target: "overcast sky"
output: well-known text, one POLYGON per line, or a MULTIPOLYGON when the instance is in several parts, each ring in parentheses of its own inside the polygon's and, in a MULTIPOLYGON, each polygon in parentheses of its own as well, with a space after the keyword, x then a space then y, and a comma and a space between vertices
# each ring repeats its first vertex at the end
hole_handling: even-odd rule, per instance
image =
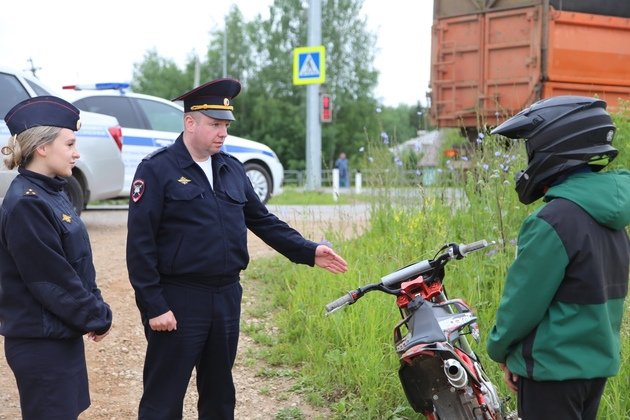
MULTIPOLYGON (((32 58, 39 79, 54 90, 68 84, 129 81, 132 76, 134 63, 141 62, 147 50, 156 49, 160 56, 172 59, 182 68, 189 53, 205 51, 209 40, 209 32, 213 26, 223 28, 223 19, 231 4, 237 4, 247 20, 258 14, 267 16, 272 0, 240 0, 228 1, 206 0, 186 0, 179 2, 160 0, 56 0, 11 0, 4 2, 0 20, 0 65, 19 70, 28 70, 32 58)), ((369 29, 378 35, 377 52, 375 66, 380 72, 379 84, 376 93, 385 105, 424 103, 430 72, 430 40, 433 0, 364 0, 363 14, 367 17, 369 29)), ((287 69, 290 78, 293 69, 287 69)))

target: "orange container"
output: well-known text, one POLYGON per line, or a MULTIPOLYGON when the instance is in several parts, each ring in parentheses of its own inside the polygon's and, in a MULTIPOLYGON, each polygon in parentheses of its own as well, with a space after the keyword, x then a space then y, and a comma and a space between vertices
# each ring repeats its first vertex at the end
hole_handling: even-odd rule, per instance
POLYGON ((473 132, 485 125, 495 125, 539 99, 557 95, 570 95, 597 96, 607 101, 609 111, 617 110, 621 100, 630 100, 630 18, 555 9, 548 1, 530 1, 531 6, 511 8, 515 4, 522 6, 525 0, 497 0, 505 6, 499 9, 486 7, 476 11, 466 10, 453 6, 467 3, 435 0, 431 65, 430 115, 437 127, 461 127, 473 132))

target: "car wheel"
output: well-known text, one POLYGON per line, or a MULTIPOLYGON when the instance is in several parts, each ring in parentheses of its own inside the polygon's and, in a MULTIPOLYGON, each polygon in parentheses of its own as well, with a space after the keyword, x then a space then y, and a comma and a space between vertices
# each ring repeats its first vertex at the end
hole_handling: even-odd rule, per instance
POLYGON ((272 188, 271 177, 269 173, 264 167, 259 164, 253 163, 245 163, 245 169, 246 173, 251 182, 256 193, 262 202, 265 203, 271 198, 272 188))
POLYGON ((77 214, 80 215, 83 209, 84 205, 84 196, 82 188, 78 180, 73 176, 69 177, 66 177, 67 184, 64 188, 64 190, 68 196, 77 214))

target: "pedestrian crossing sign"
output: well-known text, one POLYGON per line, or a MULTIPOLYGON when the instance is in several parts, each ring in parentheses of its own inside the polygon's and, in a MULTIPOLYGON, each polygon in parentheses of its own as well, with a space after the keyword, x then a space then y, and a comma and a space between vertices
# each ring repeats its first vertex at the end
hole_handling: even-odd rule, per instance
POLYGON ((325 46, 312 46, 310 47, 299 47, 294 49, 293 70, 293 84, 297 85, 316 84, 323 84, 325 81, 325 46))

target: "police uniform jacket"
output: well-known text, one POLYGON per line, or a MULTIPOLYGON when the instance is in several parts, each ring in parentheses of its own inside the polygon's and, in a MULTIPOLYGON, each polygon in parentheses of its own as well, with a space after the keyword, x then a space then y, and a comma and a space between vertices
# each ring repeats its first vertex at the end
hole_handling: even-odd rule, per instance
POLYGON ((100 335, 109 330, 112 320, 112 313, 108 305, 104 302, 96 285, 92 254, 87 231, 62 189, 66 182, 61 178, 53 178, 19 168, 19 174, 13 181, 4 199, 0 213, 0 333, 6 337, 27 338, 74 338, 93 331, 100 335))
POLYGON ((191 157, 180 134, 175 143, 148 156, 138 166, 132 187, 128 219, 127 262, 130 277, 142 315, 150 319, 167 312, 169 307, 162 293, 161 283, 188 283, 220 286, 238 281, 239 272, 248 266, 247 233, 248 228, 269 245, 295 263, 314 265, 316 243, 305 239, 296 231, 268 211, 255 192, 240 161, 228 154, 220 152, 212 156, 214 185, 212 189, 203 170, 191 157))

